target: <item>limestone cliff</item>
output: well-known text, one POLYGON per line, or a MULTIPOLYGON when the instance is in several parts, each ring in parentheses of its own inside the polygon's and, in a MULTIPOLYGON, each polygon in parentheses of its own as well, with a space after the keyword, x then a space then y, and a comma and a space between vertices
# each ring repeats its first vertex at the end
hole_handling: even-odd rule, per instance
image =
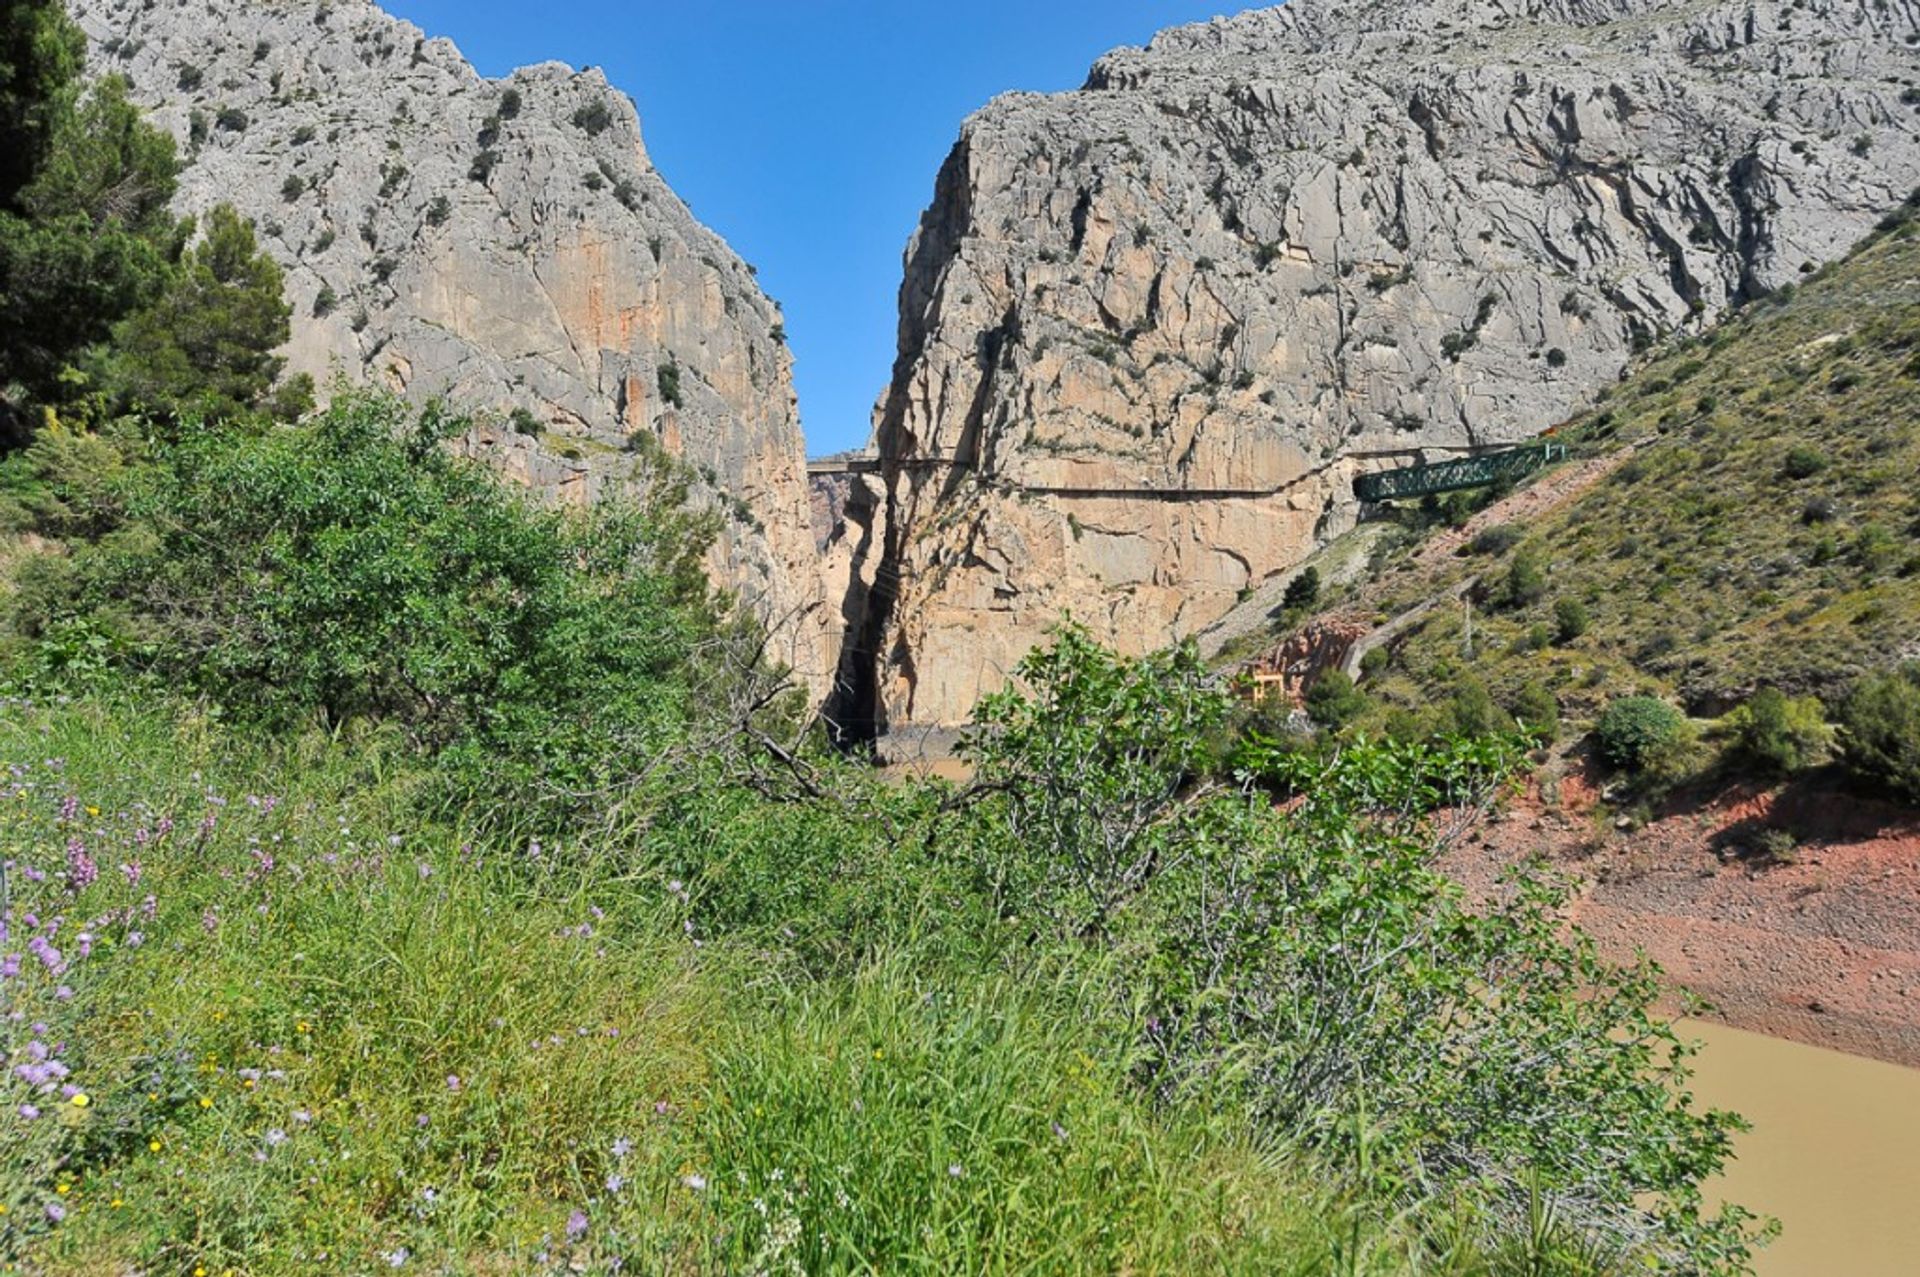
POLYGON ((290 369, 389 386, 417 400, 442 395, 481 422, 467 446, 532 487, 578 500, 633 473, 636 449, 650 436, 700 474, 703 497, 726 511, 727 525, 712 565, 715 578, 781 624, 781 655, 824 691, 839 631, 828 632, 813 544, 801 438, 781 317, 745 264, 678 199, 649 161, 633 106, 597 73, 546 63, 494 82, 481 77, 446 39, 433 39, 362 0, 263 3, 255 0, 75 0, 74 13, 90 37, 95 71, 125 75, 156 122, 178 136, 187 165, 178 206, 190 214, 227 200, 258 223, 264 245, 284 264, 296 317, 290 369))
POLYGON ((1788 282, 1841 253, 1920 181, 1918 0, 1296 0, 1286 6, 1178 30, 1101 60, 1079 93, 1005 96, 966 123, 907 255, 896 372, 876 415, 877 499, 849 503, 848 643, 837 715, 854 729, 959 721, 1065 610, 1123 649, 1148 649, 1199 630, 1352 521, 1356 471, 1535 434, 1568 416, 1651 342, 1788 282))

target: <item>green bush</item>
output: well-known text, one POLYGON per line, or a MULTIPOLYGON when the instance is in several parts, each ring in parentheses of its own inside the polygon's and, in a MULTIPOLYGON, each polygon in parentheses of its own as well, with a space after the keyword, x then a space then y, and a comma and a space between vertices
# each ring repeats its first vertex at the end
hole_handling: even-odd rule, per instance
POLYGON ((415 419, 396 401, 347 395, 311 424, 261 433, 241 428, 191 430, 127 485, 127 526, 74 555, 67 593, 21 601, 43 614, 28 627, 37 633, 63 617, 91 617, 125 637, 131 664, 174 687, 200 690, 236 718, 278 729, 316 720, 334 730, 360 720, 395 725, 419 745, 497 777, 577 792, 613 782, 651 747, 675 732, 686 711, 684 671, 716 619, 699 561, 712 521, 684 512, 684 480, 665 471, 655 477, 643 508, 600 507, 579 518, 538 508, 439 445, 467 425, 431 410, 415 419))
POLYGON ((1475 536, 1470 544, 1471 551, 1475 554, 1493 557, 1505 554, 1523 539, 1526 533, 1518 525, 1502 524, 1484 529, 1475 536))
POLYGON ((1555 631, 1558 642, 1563 645, 1576 641, 1587 634, 1591 627, 1590 615, 1584 604, 1578 599, 1567 598, 1556 601, 1554 608, 1555 631))
POLYGON ((1503 605, 1514 608, 1531 606, 1545 597, 1547 590, 1547 574, 1545 558, 1539 550, 1528 546, 1514 555, 1499 591, 1499 598, 1503 605))
POLYGON ((1637 696, 1617 699, 1609 705, 1596 725, 1595 735, 1604 758, 1614 766, 1630 770, 1640 770, 1649 764, 1660 750, 1675 743, 1685 733, 1686 719, 1677 709, 1657 698, 1637 696))
POLYGON ((1789 478, 1799 480, 1810 478, 1824 471, 1829 466, 1829 459, 1823 451, 1809 445, 1795 445, 1788 450, 1782 464, 1782 471, 1789 478))
POLYGON ((1852 772, 1889 793, 1908 802, 1920 803, 1920 665, 1910 665, 1898 672, 1871 677, 1859 683, 1840 706, 1841 739, 1846 761, 1852 772))
POLYGON ((680 368, 676 362, 670 360, 658 367, 657 374, 658 387, 663 400, 669 405, 676 408, 683 407, 682 377, 680 368))
POLYGON ((1798 773, 1825 760, 1833 744, 1833 731, 1826 721, 1824 708, 1816 697, 1790 698, 1776 688, 1764 687, 1727 717, 1738 751, 1750 762, 1766 770, 1782 774, 1798 773))
POLYGON ((1305 695, 1305 708, 1310 718, 1318 725, 1330 731, 1340 731, 1366 713, 1369 703, 1366 694, 1357 689, 1351 677, 1342 670, 1334 669, 1321 674, 1305 695))
POLYGON ((1309 566, 1292 579, 1287 586, 1283 598, 1283 608, 1290 611, 1312 608, 1319 600, 1321 591, 1321 577, 1316 567, 1309 566))
POLYGON ((1511 707, 1512 716, 1523 726, 1531 737, 1543 744, 1550 744, 1558 737, 1560 725, 1560 708, 1558 700, 1550 690, 1538 683, 1528 683, 1517 694, 1511 707))
POLYGON ((1471 737, 1489 736, 1511 728, 1511 722, 1503 720, 1485 684, 1476 677, 1467 674, 1458 680, 1446 704, 1446 717, 1450 731, 1458 736, 1471 737))
POLYGON ((571 118, 574 125, 595 138, 613 124, 613 117, 609 107, 602 101, 596 100, 576 110, 571 118))

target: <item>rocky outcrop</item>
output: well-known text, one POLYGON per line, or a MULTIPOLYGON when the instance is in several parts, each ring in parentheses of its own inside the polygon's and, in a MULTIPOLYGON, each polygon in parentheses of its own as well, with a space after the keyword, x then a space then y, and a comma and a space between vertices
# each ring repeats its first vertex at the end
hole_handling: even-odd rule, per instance
POLYGON ((1846 249, 1920 180, 1915 84, 1920 2, 1902 0, 1296 0, 1286 6, 1178 30, 1101 60, 1079 93, 1002 97, 966 124, 906 257, 898 364, 876 418, 880 497, 856 529, 839 718, 855 732, 961 720, 1065 611, 1124 649, 1145 650, 1198 631, 1351 522, 1355 473, 1533 435, 1571 415, 1649 344, 1795 279, 1846 249))
POLYGON ((726 514, 712 575, 779 625, 781 655, 819 691, 828 683, 839 626, 828 631, 810 523, 804 454, 781 317, 745 264, 678 199, 648 159, 633 106, 597 73, 546 63, 494 82, 480 77, 453 46, 358 0, 297 3, 253 0, 75 0, 74 13, 91 38, 95 70, 130 77, 137 99, 182 142, 181 211, 194 214, 225 200, 256 221, 264 244, 284 265, 295 314, 290 370, 390 387, 418 400, 441 395, 478 420, 467 447, 530 486, 575 501, 631 480, 654 442, 696 471, 700 496, 726 514))

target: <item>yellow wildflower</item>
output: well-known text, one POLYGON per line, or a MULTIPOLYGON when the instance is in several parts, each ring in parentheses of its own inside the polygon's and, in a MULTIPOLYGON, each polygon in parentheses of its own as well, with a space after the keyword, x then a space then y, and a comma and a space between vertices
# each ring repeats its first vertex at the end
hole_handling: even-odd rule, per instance
POLYGON ((71 1097, 71 1102, 75 1107, 84 1108, 90 1104, 90 1098, 85 1092, 78 1092, 71 1097))
POLYGON ((199 1101, 200 1107, 204 1109, 211 1108, 213 1104, 212 1098, 207 1097, 201 1097, 199 1101))
POLYGON ((151 1139, 149 1142, 149 1149, 153 1152, 159 1152, 162 1146, 158 1139, 151 1139))

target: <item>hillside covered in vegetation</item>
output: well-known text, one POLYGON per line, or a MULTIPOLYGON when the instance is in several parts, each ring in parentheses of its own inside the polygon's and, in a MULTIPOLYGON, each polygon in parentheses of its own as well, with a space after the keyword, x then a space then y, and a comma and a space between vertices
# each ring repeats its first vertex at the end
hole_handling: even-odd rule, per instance
POLYGON ((1787 773, 1843 757, 1867 789, 1914 803, 1920 796, 1920 502, 1920 429, 1920 225, 1913 204, 1892 214, 1850 257, 1743 310, 1705 335, 1675 342, 1562 432, 1574 467, 1601 476, 1558 503, 1452 498, 1405 512, 1375 555, 1371 574, 1320 604, 1383 628, 1410 619, 1365 657, 1357 693, 1335 673, 1309 709, 1345 734, 1418 736, 1434 730, 1480 731, 1516 719, 1543 736, 1573 739, 1595 726, 1612 762, 1676 779, 1715 764, 1787 773), (1472 517, 1455 553, 1434 555, 1427 540, 1472 517))

